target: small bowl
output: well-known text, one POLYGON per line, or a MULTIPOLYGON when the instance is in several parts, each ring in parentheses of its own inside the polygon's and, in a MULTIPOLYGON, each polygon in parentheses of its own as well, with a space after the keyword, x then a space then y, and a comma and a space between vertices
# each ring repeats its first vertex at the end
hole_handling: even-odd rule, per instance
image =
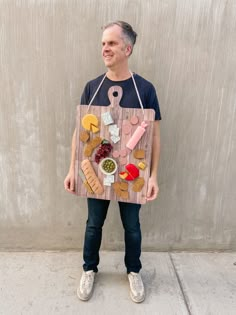
POLYGON ((109 157, 102 159, 100 163, 99 162, 99 167, 102 173, 106 175, 110 175, 114 174, 117 170, 118 166, 117 167, 117 162, 113 159, 109 157), (109 173, 108 171, 104 169, 104 166, 109 163, 113 166, 111 171, 109 173))

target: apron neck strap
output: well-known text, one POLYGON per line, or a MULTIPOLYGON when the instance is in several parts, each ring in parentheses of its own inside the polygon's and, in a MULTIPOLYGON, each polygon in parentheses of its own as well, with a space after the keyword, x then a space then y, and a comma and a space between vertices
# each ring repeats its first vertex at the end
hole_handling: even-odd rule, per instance
MULTIPOLYGON (((135 81, 134 76, 131 70, 129 70, 129 71, 131 75, 132 79, 135 89, 139 102, 141 109, 142 107, 143 114, 144 116, 144 109, 141 99, 137 86, 135 81)), ((88 112, 91 105, 96 96, 102 85, 104 81, 107 76, 107 74, 105 74, 99 85, 92 98, 90 102, 89 103, 87 111, 88 112)))

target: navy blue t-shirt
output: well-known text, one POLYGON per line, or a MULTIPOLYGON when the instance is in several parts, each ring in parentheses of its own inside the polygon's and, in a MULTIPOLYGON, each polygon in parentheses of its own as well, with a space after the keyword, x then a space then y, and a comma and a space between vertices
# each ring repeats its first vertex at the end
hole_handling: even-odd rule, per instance
MULTIPOLYGON (((126 80, 120 81, 113 81, 106 77, 104 81, 92 103, 92 105, 96 105, 107 106, 111 104, 108 97, 108 92, 109 88, 115 85, 120 86, 123 90, 123 95, 120 102, 120 107, 131 108, 140 108, 140 104, 137 95, 132 78, 126 80)), ((134 77, 144 108, 150 108, 155 110, 155 120, 161 120, 161 116, 158 99, 156 93, 154 86, 148 81, 136 74, 134 74, 134 77)), ((87 83, 84 89, 83 93, 81 97, 81 104, 88 105, 103 78, 105 74, 104 74, 87 83)))

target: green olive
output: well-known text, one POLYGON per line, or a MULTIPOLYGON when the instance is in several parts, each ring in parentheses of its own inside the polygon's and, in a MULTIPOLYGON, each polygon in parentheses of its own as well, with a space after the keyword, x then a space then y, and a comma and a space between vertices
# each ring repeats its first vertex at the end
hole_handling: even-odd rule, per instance
POLYGON ((115 167, 115 163, 111 160, 107 159, 109 160, 105 160, 102 166, 104 170, 108 173, 110 173, 114 171, 115 167))

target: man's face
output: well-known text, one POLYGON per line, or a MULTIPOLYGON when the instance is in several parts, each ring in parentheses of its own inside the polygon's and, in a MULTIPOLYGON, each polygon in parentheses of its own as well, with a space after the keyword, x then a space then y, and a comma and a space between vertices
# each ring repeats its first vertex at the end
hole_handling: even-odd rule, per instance
POLYGON ((104 30, 102 38, 102 56, 106 67, 112 69, 114 69, 125 64, 126 64, 129 54, 130 56, 131 50, 131 46, 126 44, 124 41, 123 37, 122 30, 118 25, 114 25, 104 30))

